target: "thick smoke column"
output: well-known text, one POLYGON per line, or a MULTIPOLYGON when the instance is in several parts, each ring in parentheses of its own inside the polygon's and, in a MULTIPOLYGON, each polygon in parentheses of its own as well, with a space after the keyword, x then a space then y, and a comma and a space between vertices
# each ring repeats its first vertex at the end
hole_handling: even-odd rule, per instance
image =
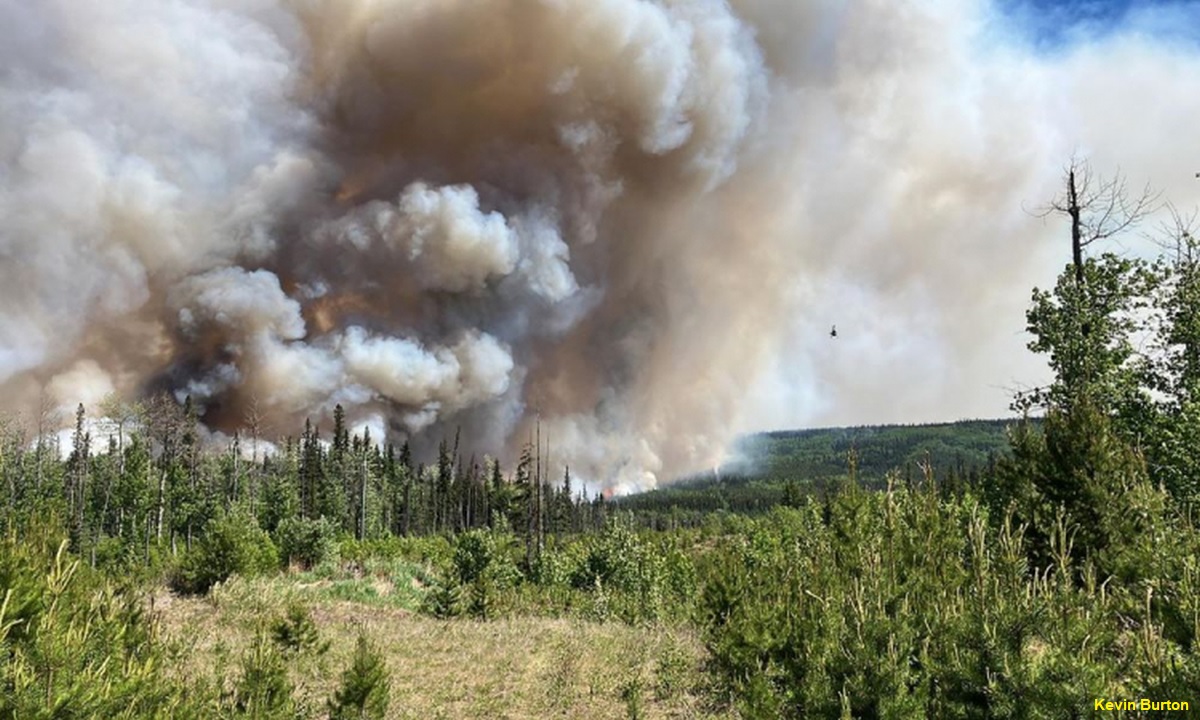
MULTIPOLYGON (((1052 90, 1065 78, 1089 77, 1106 59, 1079 53, 1051 61, 1013 60, 1000 34, 981 30, 992 12, 986 3, 947 3, 951 9, 872 1, 815 3, 703 0, 115 0, 105 3, 0 1, 0 385, 10 409, 30 410, 43 401, 95 403, 109 391, 132 397, 165 390, 198 402, 211 429, 236 429, 251 404, 282 432, 343 405, 353 422, 387 421, 389 434, 429 444, 460 427, 474 448, 511 457, 538 416, 555 458, 592 483, 630 488, 713 465, 735 433, 755 426, 838 417, 825 407, 879 408, 879 391, 929 383, 895 411, 908 417, 950 408, 984 382, 1004 383, 1011 332, 979 335, 983 319, 1003 314, 1007 327, 1020 328, 1033 244, 1044 232, 1020 208, 1047 195, 1061 162, 1083 140, 1101 146, 1121 132, 1118 112, 1071 135, 1055 119, 1095 111, 1093 90, 1081 82, 1067 99, 1052 90), (835 312, 864 314, 835 357, 811 336, 835 312), (898 369, 919 357, 930 376, 898 369)), ((1151 72, 1197 61, 1193 52, 1113 42, 1151 72)), ((1195 96, 1189 122, 1174 137, 1195 137, 1195 96)), ((1183 76, 1167 73, 1162 90, 1178 90, 1183 76)))

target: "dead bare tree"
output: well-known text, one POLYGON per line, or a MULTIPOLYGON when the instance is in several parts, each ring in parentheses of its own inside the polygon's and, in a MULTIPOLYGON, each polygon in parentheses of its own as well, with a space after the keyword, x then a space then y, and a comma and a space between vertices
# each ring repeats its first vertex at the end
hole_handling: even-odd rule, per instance
POLYGON ((180 452, 180 437, 184 430, 187 419, 182 409, 174 398, 164 393, 151 397, 146 406, 146 413, 148 428, 150 435, 158 445, 158 486, 156 495, 153 526, 155 539, 161 540, 163 535, 167 494, 167 480, 170 467, 180 452))
POLYGON ((145 410, 139 402, 128 402, 115 393, 110 393, 103 399, 99 405, 100 414, 111 428, 115 429, 117 437, 118 472, 123 474, 125 469, 124 444, 127 426, 135 425, 142 420, 145 410))
MULTIPOLYGON (((43 390, 39 398, 39 405, 36 420, 35 475, 35 489, 40 496, 44 477, 43 460, 48 449, 46 440, 47 433, 56 431, 61 428, 62 418, 61 412, 50 398, 48 394, 43 390)), ((55 448, 56 455, 58 450, 57 437, 55 437, 55 448)))
POLYGON ((1170 217, 1158 225, 1158 232, 1149 237, 1178 264, 1194 265, 1200 258, 1200 250, 1197 246, 1197 228, 1200 224, 1200 209, 1195 209, 1186 215, 1175 206, 1169 202, 1164 205, 1170 217))
POLYGON ((1119 170, 1108 179, 1097 177, 1088 161, 1073 158, 1064 171, 1065 191, 1039 212, 1038 216, 1043 218, 1056 214, 1066 214, 1071 220, 1072 256, 1076 282, 1081 286, 1084 282, 1083 250, 1095 242, 1111 238, 1135 227, 1158 208, 1160 195, 1146 185, 1136 197, 1129 192, 1127 180, 1119 170))
POLYGON ((261 485, 258 481, 259 463, 259 439, 264 431, 262 414, 257 394, 252 394, 246 407, 243 417, 243 423, 251 434, 252 460, 247 480, 249 485, 248 490, 252 513, 257 512, 257 500, 261 485))

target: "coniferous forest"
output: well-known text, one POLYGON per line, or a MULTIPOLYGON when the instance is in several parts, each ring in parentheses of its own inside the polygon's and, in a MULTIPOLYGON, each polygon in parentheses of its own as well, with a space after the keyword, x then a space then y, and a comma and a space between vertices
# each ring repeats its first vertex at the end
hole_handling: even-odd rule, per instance
POLYGON ((329 429, 310 424, 265 451, 253 425, 216 447, 204 440, 193 405, 163 397, 110 405, 94 418, 80 405, 67 449, 40 423, 6 421, 0 454, 0 718, 259 718, 542 717, 965 718, 1187 717, 1200 703, 1200 251, 1182 222, 1151 259, 1107 252, 1104 242, 1138 211, 1117 183, 1102 183, 1076 166, 1066 179, 1062 214, 1070 221, 1073 259, 1050 290, 1034 290, 1027 316, 1030 350, 1047 357, 1054 380, 1014 397, 1012 419, 941 426, 777 433, 747 439, 758 460, 728 473, 617 501, 587 495, 566 467, 551 467, 540 443, 530 443, 511 466, 471 454, 469 437, 446 437, 430 458, 349 430, 340 407, 329 429), (99 421, 116 431, 99 451, 89 434, 99 421))

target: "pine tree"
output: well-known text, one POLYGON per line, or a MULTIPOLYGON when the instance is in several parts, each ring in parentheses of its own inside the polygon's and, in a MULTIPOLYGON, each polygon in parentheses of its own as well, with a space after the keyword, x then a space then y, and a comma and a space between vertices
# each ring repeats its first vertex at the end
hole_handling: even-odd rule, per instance
POLYGON ((353 461, 350 435, 345 423, 345 415, 343 407, 339 403, 334 410, 334 420, 333 437, 328 458, 327 482, 329 486, 326 491, 322 513, 346 530, 357 534, 357 510, 358 498, 356 476, 353 461))
POLYGON ((365 635, 359 634, 351 666, 342 675, 341 685, 329 702, 330 720, 380 720, 385 717, 390 701, 389 673, 382 657, 368 642, 365 635))
POLYGON ((366 539, 367 534, 368 492, 369 477, 368 465, 371 449, 371 441, 368 427, 364 431, 355 456, 357 485, 356 502, 356 537, 360 540, 366 539))
POLYGON ((536 492, 534 487, 533 466, 533 450, 531 444, 527 444, 523 447, 516 471, 514 484, 522 494, 524 521, 523 525, 526 550, 526 566, 532 568, 535 554, 536 532, 536 492))
POLYGON ((305 430, 302 443, 299 473, 301 489, 301 505, 304 518, 315 519, 321 515, 322 506, 321 499, 325 484, 324 454, 319 441, 319 430, 306 419, 305 430))
POLYGON ((233 695, 233 705, 237 712, 253 718, 286 718, 294 715, 292 689, 282 657, 264 635, 260 634, 255 639, 254 644, 242 659, 242 673, 233 695))
POLYGON ((406 439, 401 449, 399 460, 402 474, 403 494, 401 535, 408 537, 412 532, 413 512, 412 514, 414 472, 411 463, 411 455, 409 443, 406 439))
POLYGON ((440 532, 448 529, 449 500, 453 463, 449 447, 444 437, 439 445, 435 479, 433 503, 434 507, 434 526, 435 532, 440 532))

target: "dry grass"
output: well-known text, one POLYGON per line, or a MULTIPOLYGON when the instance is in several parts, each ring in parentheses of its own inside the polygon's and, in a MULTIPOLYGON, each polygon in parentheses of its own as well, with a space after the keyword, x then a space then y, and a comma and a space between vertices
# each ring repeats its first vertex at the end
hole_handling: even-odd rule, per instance
POLYGON ((687 629, 662 627, 640 628, 614 623, 599 624, 582 620, 521 617, 484 621, 462 619, 442 621, 396 607, 308 597, 285 578, 253 581, 234 580, 204 599, 180 598, 164 593, 154 597, 164 636, 180 650, 173 671, 193 680, 229 684, 236 675, 239 659, 260 626, 281 614, 288 603, 298 597, 309 606, 322 638, 332 642, 328 653, 316 657, 302 656, 289 664, 297 696, 305 706, 319 712, 347 665, 360 630, 384 653, 391 675, 391 718, 580 718, 724 718, 733 716, 705 704, 704 649, 687 629))

